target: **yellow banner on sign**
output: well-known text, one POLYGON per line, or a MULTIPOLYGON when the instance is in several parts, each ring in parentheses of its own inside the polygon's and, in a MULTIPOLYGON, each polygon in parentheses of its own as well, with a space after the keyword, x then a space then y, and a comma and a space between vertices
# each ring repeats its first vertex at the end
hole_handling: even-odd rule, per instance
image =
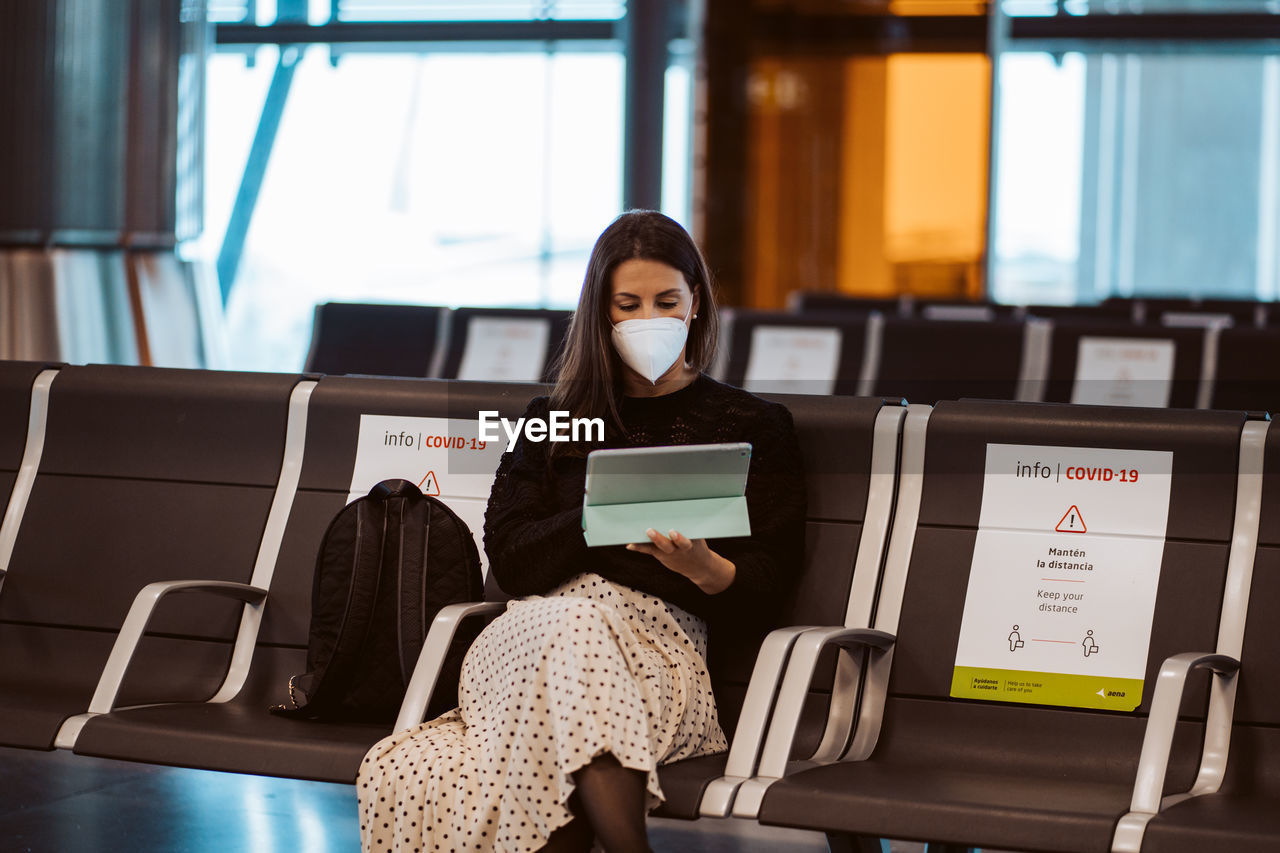
POLYGON ((953 670, 950 697, 1123 711, 1134 711, 1142 702, 1143 680, 1080 675, 956 666, 953 670))

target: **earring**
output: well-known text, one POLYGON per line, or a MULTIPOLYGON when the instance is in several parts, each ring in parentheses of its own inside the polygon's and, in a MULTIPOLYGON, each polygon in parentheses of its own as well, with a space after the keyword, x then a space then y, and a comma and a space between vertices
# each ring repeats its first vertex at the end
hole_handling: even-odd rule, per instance
POLYGON ((696 319, 698 316, 695 312, 692 316, 693 319, 696 319))

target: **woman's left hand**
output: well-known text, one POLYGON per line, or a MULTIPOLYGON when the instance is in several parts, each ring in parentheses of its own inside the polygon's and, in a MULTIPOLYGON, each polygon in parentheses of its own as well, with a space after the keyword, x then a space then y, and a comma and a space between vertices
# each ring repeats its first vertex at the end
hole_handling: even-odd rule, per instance
POLYGON ((715 594, 723 591, 731 585, 736 575, 736 567, 732 562, 711 550, 704 539, 691 540, 673 529, 665 536, 652 528, 645 532, 652 544, 641 543, 627 544, 626 549, 653 556, 669 569, 683 575, 693 581, 704 593, 715 594))

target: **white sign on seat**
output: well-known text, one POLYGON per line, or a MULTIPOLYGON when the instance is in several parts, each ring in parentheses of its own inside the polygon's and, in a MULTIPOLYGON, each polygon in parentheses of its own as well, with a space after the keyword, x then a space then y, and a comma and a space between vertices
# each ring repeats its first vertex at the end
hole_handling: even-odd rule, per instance
POLYGON ((1173 340, 1159 339, 1096 337, 1083 336, 1079 339, 1076 370, 1071 400, 1073 404, 1091 404, 1167 408, 1171 394, 1176 346, 1173 340))
POLYGON ((439 497, 470 527, 480 552, 482 568, 487 575, 487 562, 482 545, 484 513, 504 445, 503 441, 485 442, 478 440, 478 420, 362 414, 360 421, 355 463, 347 502, 367 494, 373 486, 385 479, 404 479, 415 483, 423 493, 439 497))
POLYGON ((753 330, 744 383, 744 389, 757 393, 779 392, 784 393, 833 394, 837 377, 843 332, 837 328, 816 327, 756 326, 753 330))
POLYGON ((547 318, 485 317, 471 317, 468 325, 466 342, 457 377, 464 380, 537 382, 541 378, 552 325, 547 318))
POLYGON ((981 512, 949 695, 964 698, 1132 711, 1141 703, 1168 517, 1173 453, 1164 451, 993 444, 987 445, 981 512))

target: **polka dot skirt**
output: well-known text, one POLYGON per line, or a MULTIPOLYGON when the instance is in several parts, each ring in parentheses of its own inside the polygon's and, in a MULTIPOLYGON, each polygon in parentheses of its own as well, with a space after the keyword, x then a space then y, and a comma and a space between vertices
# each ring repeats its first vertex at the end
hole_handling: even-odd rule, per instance
POLYGON ((566 804, 574 788, 572 774, 602 753, 611 753, 623 766, 647 772, 647 803, 651 810, 664 800, 656 772, 657 765, 726 749, 705 664, 706 630, 702 620, 665 601, 591 574, 579 574, 548 595, 515 601, 481 633, 465 657, 459 690, 460 707, 414 729, 393 735, 375 744, 363 761, 357 784, 364 851, 531 851, 542 847, 551 833, 572 819, 566 804))

